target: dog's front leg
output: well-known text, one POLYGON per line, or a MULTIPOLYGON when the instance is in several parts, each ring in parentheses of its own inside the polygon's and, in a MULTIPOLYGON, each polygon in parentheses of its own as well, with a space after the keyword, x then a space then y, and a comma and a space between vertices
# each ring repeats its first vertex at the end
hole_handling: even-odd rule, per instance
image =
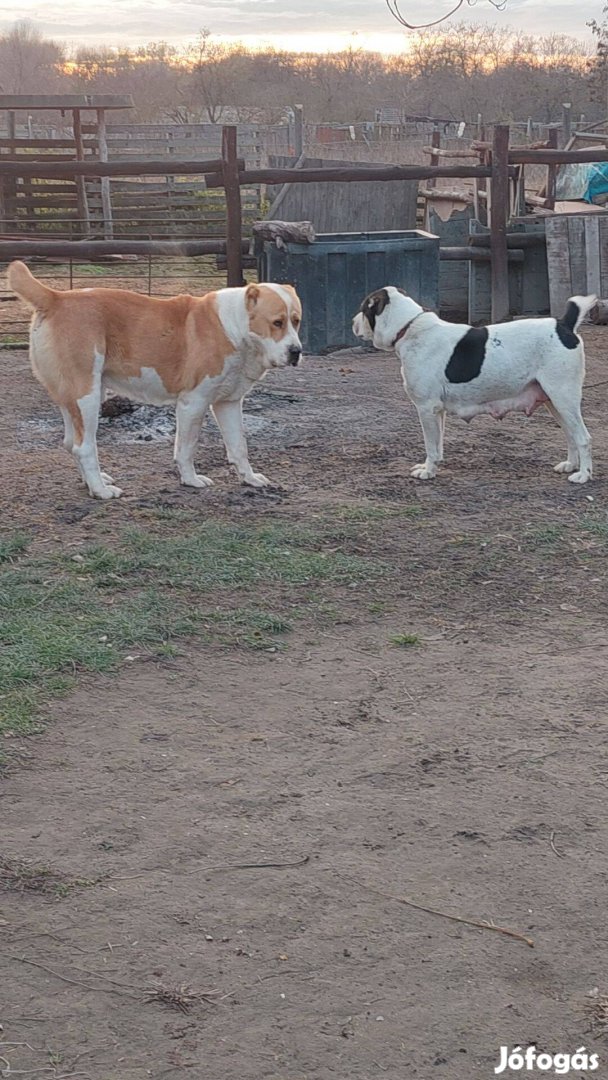
POLYGON ((208 407, 207 402, 189 395, 183 395, 176 404, 176 433, 174 451, 174 459, 178 467, 182 485, 202 488, 213 485, 213 481, 209 478, 196 472, 194 465, 194 457, 204 417, 208 407))
POLYGON ((228 462, 234 466, 242 482, 255 487, 263 487, 269 485, 270 481, 262 474, 253 471, 248 458, 248 451, 242 416, 242 400, 215 402, 212 407, 212 411, 221 432, 227 453, 228 462))
POLYGON ((426 405, 424 406, 416 406, 423 433, 427 458, 424 463, 416 465, 411 469, 411 474, 414 478, 425 480, 435 477, 437 470, 437 464, 442 460, 443 452, 443 423, 442 416, 443 410, 436 407, 426 405))

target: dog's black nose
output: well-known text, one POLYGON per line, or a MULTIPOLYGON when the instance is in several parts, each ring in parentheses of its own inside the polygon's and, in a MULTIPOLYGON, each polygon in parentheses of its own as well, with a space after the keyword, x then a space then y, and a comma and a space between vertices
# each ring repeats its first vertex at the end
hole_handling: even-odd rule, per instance
POLYGON ((291 366, 297 366, 299 362, 301 355, 302 351, 300 347, 296 346, 290 346, 288 354, 288 364, 291 366))

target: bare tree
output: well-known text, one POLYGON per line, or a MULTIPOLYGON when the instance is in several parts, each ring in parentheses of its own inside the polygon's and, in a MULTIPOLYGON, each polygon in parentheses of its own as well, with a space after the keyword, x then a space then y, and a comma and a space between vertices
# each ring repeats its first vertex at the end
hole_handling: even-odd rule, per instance
POLYGON ((238 48, 232 48, 212 41, 210 29, 203 29, 199 34, 196 49, 195 59, 192 70, 192 79, 195 101, 203 106, 211 123, 217 123, 221 120, 222 107, 231 103, 233 87, 231 72, 231 59, 238 54, 238 48))
POLYGON ((11 30, 0 38, 0 67, 4 92, 15 94, 47 92, 54 87, 61 77, 60 66, 64 59, 64 49, 61 44, 50 39, 44 38, 32 24, 25 19, 15 23, 11 30))
POLYGON ((588 22, 595 39, 595 55, 589 67, 591 89, 594 100, 601 101, 605 107, 608 97, 608 3, 602 8, 603 21, 592 20, 588 22))

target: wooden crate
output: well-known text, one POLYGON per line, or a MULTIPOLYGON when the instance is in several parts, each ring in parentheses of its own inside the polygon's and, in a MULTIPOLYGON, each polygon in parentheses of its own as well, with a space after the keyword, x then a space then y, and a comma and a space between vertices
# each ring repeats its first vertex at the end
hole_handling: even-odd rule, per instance
POLYGON ((608 214, 604 211, 576 214, 547 216, 546 221, 546 233, 551 315, 558 318, 564 313, 568 299, 572 296, 593 293, 602 298, 608 297, 608 214))

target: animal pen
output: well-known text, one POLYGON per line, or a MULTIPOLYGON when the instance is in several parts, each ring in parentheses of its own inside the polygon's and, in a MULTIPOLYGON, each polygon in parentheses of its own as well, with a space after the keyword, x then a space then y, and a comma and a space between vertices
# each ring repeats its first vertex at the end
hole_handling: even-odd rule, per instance
MULTIPOLYGON (((68 265, 70 285, 79 276, 129 285, 132 278, 149 291, 167 295, 185 286, 199 291, 212 287, 240 285, 257 264, 250 243, 255 218, 282 217, 293 190, 368 192, 368 206, 394 204, 393 194, 383 202, 376 194, 407 185, 433 203, 439 180, 472 182, 475 216, 468 233, 455 243, 443 236, 438 257, 443 268, 456 264, 469 278, 469 291, 477 301, 477 321, 497 321, 522 314, 543 314, 562 302, 564 290, 608 293, 605 266, 599 255, 605 232, 605 211, 599 210, 583 224, 567 225, 546 213, 543 220, 523 213, 524 168, 542 165, 547 171, 547 195, 537 213, 550 210, 558 165, 608 161, 607 147, 558 149, 556 145, 510 146, 508 125, 495 125, 491 140, 475 144, 453 164, 454 152, 442 151, 434 140, 428 165, 398 165, 306 160, 303 154, 285 164, 256 167, 242 155, 236 125, 225 125, 221 131, 221 155, 214 158, 168 155, 156 158, 122 157, 109 160, 105 110, 129 108, 129 101, 89 98, 62 103, 73 111, 73 133, 70 153, 55 154, 57 138, 20 140, 13 121, 10 134, 0 142, 0 262, 21 258, 68 265), (561 274, 558 282, 538 288, 537 276, 547 265, 547 254, 561 274), (67 199, 78 207, 78 219, 66 229, 56 215, 67 199), (190 205, 197 204, 197 214, 181 218, 180 190, 184 190, 188 184, 190 205), (585 255, 572 253, 572 236, 585 238, 585 255), (97 124, 82 122, 80 112, 93 109, 97 124), (129 183, 139 184, 138 195, 128 194, 129 183), (84 191, 89 213, 79 213, 84 191), (529 310, 531 296, 537 309, 529 310)), ((12 322, 4 320, 4 344, 16 346, 24 343, 25 323, 22 312, 12 322)), ((404 195, 401 204, 403 214, 414 214, 416 200, 404 195)), ((14 105, 13 110, 35 108, 32 98, 14 105)), ((365 208, 359 194, 356 206, 359 221, 365 208)), ((0 109, 9 107, 9 99, 0 97, 0 109)), ((298 214, 306 204, 298 200, 298 214)))

